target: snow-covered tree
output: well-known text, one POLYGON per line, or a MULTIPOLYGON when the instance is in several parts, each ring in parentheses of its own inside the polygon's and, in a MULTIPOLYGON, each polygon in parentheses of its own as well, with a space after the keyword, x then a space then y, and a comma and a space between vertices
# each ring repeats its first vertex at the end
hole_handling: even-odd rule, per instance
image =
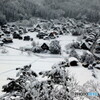
POLYGON ((80 49, 80 44, 78 42, 74 42, 71 44, 71 48, 80 49))
POLYGON ((1 51, 2 54, 5 54, 9 52, 4 46, 1 51))
POLYGON ((74 48, 72 49, 71 50, 69 56, 70 57, 74 57, 78 59, 79 59, 79 57, 77 53, 74 48))
POLYGON ((36 81, 37 74, 29 68, 31 68, 31 65, 27 65, 27 66, 22 67, 24 68, 16 68, 16 70, 19 70, 17 74, 16 75, 17 78, 16 79, 10 78, 7 79, 11 80, 8 84, 3 86, 3 92, 6 92, 6 94, 3 98, 2 100, 6 100, 5 98, 7 98, 7 100, 11 100, 13 100, 11 99, 12 97, 15 98, 18 96, 19 96, 19 99, 13 99, 15 100, 33 100, 32 93, 31 88, 32 90, 32 84, 35 80, 36 81))
POLYGON ((49 46, 50 53, 55 54, 60 54, 61 52, 61 47, 59 43, 59 41, 55 40, 56 41, 52 41, 50 44, 50 48, 49 46))
POLYGON ((84 63, 89 64, 93 64, 93 62, 95 62, 94 56, 93 55, 86 52, 83 52, 83 55, 81 57, 81 62, 84 63))
POLYGON ((99 87, 100 83, 96 84, 92 81, 86 83, 82 86, 79 86, 77 82, 74 77, 70 74, 68 70, 64 69, 66 68, 61 66, 62 65, 54 66, 53 66, 51 70, 38 73, 44 78, 45 76, 46 78, 46 80, 42 80, 42 81, 36 79, 37 75, 35 72, 30 69, 31 67, 31 65, 27 65, 22 68, 17 68, 15 69, 19 71, 18 72, 15 79, 11 78, 7 78, 11 81, 8 84, 3 86, 3 92, 7 92, 1 97, 0 96, 0 100, 85 100, 87 97, 90 100, 99 100, 100 98, 100 91, 99 87), (79 95, 75 95, 75 93, 89 93, 92 92, 98 93, 98 96, 94 96, 82 95, 84 96, 79 95))
POLYGON ((71 94, 76 91, 77 91, 78 87, 78 85, 74 77, 72 77, 69 73, 69 71, 66 71, 64 67, 56 66, 57 67, 53 67, 52 70, 43 72, 40 72, 40 75, 44 76, 42 77, 47 77, 49 82, 53 84, 53 89, 51 93, 55 93, 53 95, 53 99, 48 99, 51 100, 73 100, 74 96, 74 95, 71 94))
POLYGON ((43 51, 41 47, 39 46, 34 46, 36 47, 32 48, 32 51, 35 53, 41 53, 43 51))
POLYGON ((34 41, 33 40, 31 44, 34 48, 36 46, 36 42, 34 41))
POLYGON ((12 97, 15 100, 73 100, 73 99, 75 96, 71 94, 77 90, 78 85, 75 79, 74 78, 73 76, 72 78, 68 71, 64 70, 66 69, 62 67, 53 67, 50 71, 40 72, 39 74, 43 76, 44 77, 48 77, 48 79, 43 81, 40 81, 36 79, 37 75, 35 72, 30 69, 31 67, 31 65, 27 65, 22 68, 18 68, 15 70, 19 70, 19 71, 16 76, 18 78, 14 79, 10 78, 8 79, 11 80, 7 85, 3 86, 3 92, 7 92, 6 93, 1 99, 0 97, 0 100, 12 100, 12 97))

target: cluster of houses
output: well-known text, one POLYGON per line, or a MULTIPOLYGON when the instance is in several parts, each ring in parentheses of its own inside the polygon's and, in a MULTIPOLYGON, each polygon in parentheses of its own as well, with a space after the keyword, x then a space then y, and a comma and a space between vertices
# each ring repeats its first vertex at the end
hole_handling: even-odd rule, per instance
POLYGON ((79 38, 79 41, 73 43, 72 46, 73 47, 78 49, 82 49, 91 51, 92 48, 93 50, 92 46, 93 48, 93 45, 95 50, 96 48, 95 52, 96 51, 99 53, 98 49, 99 51, 100 49, 99 50, 100 47, 99 42, 100 38, 99 40, 100 34, 100 25, 98 24, 91 23, 87 22, 89 23, 83 22, 79 22, 81 23, 77 23, 75 27, 74 25, 74 28, 75 30, 72 29, 71 34, 74 36, 79 36, 80 40, 79 38), (97 43, 94 42, 98 41, 97 42, 97 43))
POLYGON ((91 26, 87 26, 85 29, 85 33, 83 34, 83 38, 81 42, 82 43, 81 48, 83 49, 90 50, 95 43, 96 40, 97 42, 97 39, 100 35, 100 29, 99 25, 95 26, 94 25, 93 23, 91 26))
POLYGON ((0 34, 0 40, 4 43, 8 43, 6 42, 11 43, 13 42, 12 39, 12 35, 10 33, 9 28, 8 30, 7 25, 5 25, 1 27, 0 34))
POLYGON ((12 43, 13 41, 13 39, 17 39, 27 41, 33 41, 33 37, 32 39, 31 37, 27 35, 23 37, 22 34, 24 34, 28 32, 37 32, 36 38, 37 36, 37 38, 46 40, 55 39, 59 37, 61 35, 65 35, 70 34, 74 36, 82 36, 82 37, 81 41, 79 45, 81 49, 90 50, 95 42, 96 40, 97 42, 95 48, 96 49, 95 52, 99 53, 100 45, 100 44, 97 40, 97 39, 100 35, 100 28, 99 24, 90 23, 86 21, 82 20, 77 20, 69 18, 65 19, 63 20, 65 21, 55 20, 49 20, 37 19, 37 23, 33 25, 34 26, 30 28, 26 28, 21 26, 13 25, 15 24, 9 25, 5 25, 1 26, 0 35, 1 44, 0 42, 1 46, 3 41, 3 43, 12 43))
POLYGON ((98 40, 97 38, 95 49, 95 53, 100 54, 100 37, 98 40))
POLYGON ((36 25, 34 25, 33 29, 29 29, 29 31, 34 32, 38 32, 37 36, 39 39, 43 39, 46 40, 58 38, 61 35, 72 34, 74 36, 82 36, 83 34, 83 38, 81 42, 82 43, 81 46, 82 49, 87 49, 89 50, 92 46, 94 42, 95 40, 96 42, 96 38, 99 34, 100 30, 100 28, 98 24, 91 23, 84 21, 80 20, 78 21, 74 19, 70 19, 68 18, 64 21, 66 22, 57 21, 53 20, 47 21, 48 20, 42 21, 40 19, 36 25))
POLYGON ((74 36, 79 36, 83 33, 81 33, 82 25, 80 25, 74 21, 70 19, 66 19, 66 21, 64 22, 57 21, 53 20, 47 21, 41 21, 43 22, 39 21, 38 22, 36 25, 34 25, 33 29, 29 29, 29 31, 34 32, 38 32, 37 36, 39 39, 43 39, 46 40, 58 38, 60 34, 61 35, 72 34, 74 36))
POLYGON ((39 21, 39 23, 35 26, 35 30, 39 30, 36 32, 38 32, 37 36, 39 39, 43 39, 46 40, 58 38, 61 34, 62 35, 70 34, 74 36, 81 36, 82 38, 80 42, 79 44, 78 42, 78 45, 80 49, 91 50, 94 45, 95 47, 95 52, 98 53, 99 53, 100 47, 99 41, 100 39, 97 38, 100 37, 100 25, 95 23, 90 23, 86 21, 82 20, 78 20, 78 21, 74 19, 71 19, 67 18, 64 22, 52 20, 48 21, 41 21, 43 22, 39 21), (43 27, 43 24, 44 26, 46 22, 46 28, 43 27), (97 42, 95 46, 95 44, 96 40, 97 42))
POLYGON ((26 35, 27 36, 21 36, 24 34, 28 32, 27 28, 21 26, 13 25, 15 24, 11 25, 7 24, 0 27, 0 44, 2 45, 4 43, 13 43, 13 39, 17 39, 27 41, 31 40, 29 41, 32 41, 34 39, 32 38, 31 37, 26 35))

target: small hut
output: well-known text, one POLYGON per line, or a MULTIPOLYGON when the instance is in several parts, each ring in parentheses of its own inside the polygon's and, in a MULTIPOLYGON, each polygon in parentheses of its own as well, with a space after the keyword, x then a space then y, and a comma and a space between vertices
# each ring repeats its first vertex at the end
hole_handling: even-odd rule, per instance
POLYGON ((49 35, 50 38, 57 38, 55 37, 59 34, 56 32, 51 32, 49 35))
POLYGON ((3 46, 4 43, 1 41, 0 42, 0 46, 3 46))
POLYGON ((100 69, 100 64, 97 64, 94 68, 98 69, 99 71, 100 69))
POLYGON ((71 57, 67 60, 69 61, 69 65, 72 66, 78 66, 78 62, 79 62, 77 58, 73 57, 71 57))
POLYGON ((43 50, 49 50, 49 46, 45 43, 43 43, 41 47, 43 50))

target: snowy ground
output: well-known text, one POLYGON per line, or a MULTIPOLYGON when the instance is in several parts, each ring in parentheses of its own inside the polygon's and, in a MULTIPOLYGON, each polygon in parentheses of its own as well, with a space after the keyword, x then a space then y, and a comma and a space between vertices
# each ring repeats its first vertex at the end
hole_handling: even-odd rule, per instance
MULTIPOLYGON (((8 78, 6 77, 12 77, 12 78, 16 76, 16 67, 23 67, 23 66, 28 64, 32 64, 32 70, 33 70, 38 73, 38 72, 47 70, 51 69, 52 65, 55 65, 53 64, 60 62, 58 61, 63 61, 65 56, 67 56, 63 53, 62 57, 61 55, 39 54, 33 55, 35 54, 28 55, 26 52, 22 53, 20 52, 22 51, 15 50, 10 48, 6 48, 9 52, 6 54, 1 54, 2 49, 0 46, 0 95, 2 94, 1 90, 3 85, 4 85, 9 81, 5 80, 8 78)), ((67 69, 70 70, 71 74, 73 74, 79 83, 79 84, 83 85, 86 81, 91 80, 99 81, 92 76, 92 71, 85 68, 84 69, 81 65, 78 67, 71 67, 67 69)), ((73 42, 73 40, 77 40, 75 39, 77 38, 70 35, 65 35, 67 36, 61 36, 56 40, 59 40, 62 47, 64 49, 65 44, 67 44, 73 42)), ((13 47, 18 48, 24 46, 30 45, 31 44, 31 40, 30 42, 26 41, 18 40, 14 40, 14 43, 10 44, 9 45, 13 47)), ((41 44, 45 42, 48 43, 50 43, 50 41, 46 40, 42 40, 38 39, 35 37, 37 33, 30 33, 27 35, 30 35, 37 43, 38 41, 40 45, 41 44)), ((82 51, 78 51, 81 53, 82 53, 82 51)))

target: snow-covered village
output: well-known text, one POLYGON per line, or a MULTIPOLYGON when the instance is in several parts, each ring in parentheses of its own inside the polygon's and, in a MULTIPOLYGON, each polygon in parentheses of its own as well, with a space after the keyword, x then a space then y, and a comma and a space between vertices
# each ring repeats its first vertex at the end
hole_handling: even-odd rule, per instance
POLYGON ((95 15, 93 13, 85 12, 81 9, 81 14, 79 9, 75 10, 74 17, 73 16, 73 12, 70 11, 75 9, 71 7, 78 7, 83 1, 83 5, 86 5, 87 0, 74 0, 76 1, 68 0, 51 0, 51 2, 48 0, 37 0, 37 2, 33 0, 9 0, 6 3, 5 0, 0 0, 0 9, 2 9, 0 12, 0 100, 100 100, 100 16, 100 11, 97 4, 100 4, 99 0, 95 0, 99 3, 96 3, 92 0, 91 5, 95 4, 95 11, 89 5, 86 9, 96 12, 95 15), (67 5, 70 13, 67 12, 68 11, 62 8, 67 8, 65 5, 67 5), (24 13, 27 14, 31 14, 32 9, 32 15, 25 17, 24 13), (17 17, 18 12, 24 16, 17 17), (4 4, 7 8, 2 7, 4 4), (52 6, 52 12, 50 8, 48 8, 52 6), (30 8, 23 8, 27 6, 30 8), (47 12, 46 9, 50 9, 47 12), (18 9, 18 11, 15 15, 15 13, 18 9), (99 13, 97 18, 97 12, 99 13), (70 8, 68 4, 71 6, 70 8), (33 7, 29 7, 29 5, 33 7), (62 13, 65 11, 63 15, 62 13), (66 15, 65 18, 64 14, 66 15), (13 11, 14 8, 14 13, 13 11))

